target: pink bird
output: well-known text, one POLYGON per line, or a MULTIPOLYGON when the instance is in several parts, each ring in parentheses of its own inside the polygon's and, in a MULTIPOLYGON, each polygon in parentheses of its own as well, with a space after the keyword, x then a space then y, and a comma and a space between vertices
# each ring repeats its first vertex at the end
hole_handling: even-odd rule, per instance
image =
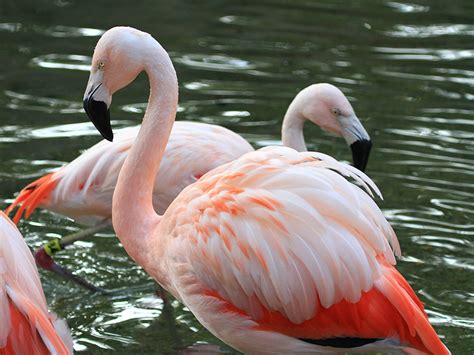
MULTIPOLYGON (((105 32, 95 48, 90 75, 84 98, 84 106, 89 117, 105 138, 113 139, 108 110, 114 93, 132 82, 144 70, 150 79, 151 93, 141 128, 120 172, 113 198, 113 225, 117 235, 130 256, 167 290, 190 309, 199 321, 224 342, 245 353, 348 352, 393 350, 417 353, 450 354, 430 324, 422 304, 407 282, 395 268, 395 256, 400 254, 399 244, 393 230, 369 195, 372 191, 381 196, 375 184, 361 171, 323 154, 297 151, 283 147, 271 147, 248 153, 236 160, 214 169, 183 190, 161 216, 154 211, 152 198, 154 182, 176 114, 178 95, 177 77, 169 56, 157 41, 149 34, 127 27, 117 27, 105 32), (361 186, 348 182, 349 177, 361 186)), ((357 137, 361 135, 358 126, 342 107, 327 106, 327 125, 357 137)))
POLYGON ((48 311, 45 298, 33 257, 16 226, 4 213, 0 211, 0 354, 72 354, 72 340, 65 322, 48 311))

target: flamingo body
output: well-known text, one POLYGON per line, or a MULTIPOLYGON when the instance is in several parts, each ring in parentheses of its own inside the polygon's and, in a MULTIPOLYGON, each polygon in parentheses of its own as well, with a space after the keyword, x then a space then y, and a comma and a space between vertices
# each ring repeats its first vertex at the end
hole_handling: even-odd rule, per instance
POLYGON ((68 354, 72 352, 72 340, 68 332, 65 322, 48 312, 45 299, 34 260, 19 231, 3 212, 0 212, 0 354, 68 354))
MULTIPOLYGON (((16 224, 24 212, 27 218, 38 206, 72 218, 81 224, 94 225, 105 219, 110 219, 112 207, 112 198, 119 172, 138 133, 139 126, 122 129, 117 133, 114 142, 102 141, 93 146, 70 163, 56 171, 40 178, 23 189, 6 212, 12 211, 16 206, 21 205, 14 218, 16 224)), ((156 182, 153 194, 154 208, 162 214, 183 188, 194 182, 209 170, 235 159, 247 152, 253 150, 252 146, 241 136, 223 127, 209 124, 189 122, 175 122, 160 170, 156 176, 156 182)))
POLYGON ((352 351, 368 351, 380 349, 416 349, 430 353, 442 354, 446 351, 430 324, 420 302, 409 285, 394 267, 394 253, 400 255, 399 244, 392 229, 375 203, 361 188, 345 180, 343 176, 352 177, 365 188, 379 193, 375 185, 362 173, 323 154, 301 153, 285 148, 269 148, 250 153, 235 161, 213 170, 182 192, 165 213, 156 233, 165 252, 155 260, 164 260, 158 269, 151 268, 146 270, 187 305, 210 331, 227 343, 246 353, 331 352, 338 348, 329 346, 370 340, 367 345, 353 347, 352 351))

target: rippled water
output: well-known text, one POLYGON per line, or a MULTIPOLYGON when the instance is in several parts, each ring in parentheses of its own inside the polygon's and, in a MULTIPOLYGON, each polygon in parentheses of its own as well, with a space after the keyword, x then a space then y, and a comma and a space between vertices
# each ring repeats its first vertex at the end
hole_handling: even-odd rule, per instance
MULTIPOLYGON (((368 171, 384 193, 385 201, 380 205, 397 231, 404 253, 399 267, 426 304, 429 315, 441 336, 455 354, 474 353, 474 167, 474 47, 474 1, 369 2, 268 0, 258 2, 204 1, 117 1, 104 3, 73 0, 4 1, 0 3, 0 115, 0 207, 5 207, 15 192, 32 180, 66 163, 100 139, 80 107, 92 50, 99 35, 112 25, 129 24, 154 34, 170 53, 177 69, 181 87, 178 119, 218 123, 244 135, 256 147, 278 143, 281 120, 288 104, 299 89, 316 82, 332 82, 347 94, 374 141, 374 147, 368 171)), ((204 330, 186 309, 176 303, 164 308, 162 301, 154 296, 155 285, 126 255, 110 231, 92 240, 81 242, 58 256, 59 260, 90 280, 105 287, 126 290, 113 296, 95 295, 46 273, 41 273, 50 306, 68 320, 74 336, 76 351, 129 353, 133 351, 171 353, 176 349, 199 342, 220 343, 204 330)), ((30 246, 38 248, 45 240, 79 230, 71 220, 40 210, 20 226, 30 246)), ((146 80, 142 78, 114 97, 113 113, 115 128, 137 124, 143 112, 147 95, 146 80)), ((307 140, 312 148, 349 161, 350 155, 343 142, 307 126, 307 140)))

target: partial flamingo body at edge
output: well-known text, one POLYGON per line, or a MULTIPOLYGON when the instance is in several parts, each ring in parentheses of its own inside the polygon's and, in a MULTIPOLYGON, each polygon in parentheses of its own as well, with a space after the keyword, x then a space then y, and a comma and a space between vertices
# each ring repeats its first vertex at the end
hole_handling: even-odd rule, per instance
POLYGON ((48 312, 45 299, 33 257, 17 228, 4 213, 0 211, 0 354, 48 354, 53 353, 61 355, 72 353, 72 341, 65 322, 48 312))

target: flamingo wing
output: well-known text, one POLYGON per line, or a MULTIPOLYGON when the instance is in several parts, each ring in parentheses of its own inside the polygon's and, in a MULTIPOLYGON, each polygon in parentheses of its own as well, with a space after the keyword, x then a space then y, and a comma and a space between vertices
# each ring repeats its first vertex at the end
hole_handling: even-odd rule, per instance
MULTIPOLYGON (((90 148, 74 160, 57 171, 44 176, 25 187, 5 212, 10 213, 14 208, 19 207, 13 219, 16 224, 24 213, 26 219, 39 206, 70 217, 85 225, 93 225, 111 216, 112 198, 119 172, 138 133, 140 126, 124 128, 117 132, 113 142, 104 140, 90 148)), ((160 170, 157 175, 154 190, 153 202, 158 213, 163 213, 183 188, 194 182, 207 171, 237 158, 253 149, 247 141, 237 134, 223 127, 207 124, 188 122, 175 122, 160 170)))
POLYGON ((298 153, 291 149, 281 147, 260 150, 212 171, 184 191, 167 211, 175 217, 168 220, 175 226, 163 225, 175 234, 167 251, 173 264, 166 268, 174 271, 174 280, 180 284, 175 291, 183 301, 189 300, 186 283, 196 284, 196 279, 202 286, 199 292, 204 296, 213 298, 223 303, 223 309, 256 321, 254 328, 271 330, 316 344, 326 339, 370 339, 374 341, 390 338, 426 349, 432 343, 435 336, 438 346, 443 346, 430 326, 422 306, 408 284, 394 268, 395 256, 400 254, 399 244, 391 227, 368 193, 380 194, 374 183, 363 173, 326 155, 315 153, 298 153), (347 181, 345 177, 350 177, 363 188, 347 181), (395 317, 393 322, 387 322, 385 317, 395 317), (411 338, 421 338, 418 342, 411 338))
POLYGON ((4 213, 0 211, 0 354, 20 353, 29 354, 68 354, 72 352, 72 340, 69 335, 65 323, 48 312, 45 298, 33 257, 16 226, 12 223, 4 213), (58 332, 65 336, 65 341, 59 336, 58 332))

